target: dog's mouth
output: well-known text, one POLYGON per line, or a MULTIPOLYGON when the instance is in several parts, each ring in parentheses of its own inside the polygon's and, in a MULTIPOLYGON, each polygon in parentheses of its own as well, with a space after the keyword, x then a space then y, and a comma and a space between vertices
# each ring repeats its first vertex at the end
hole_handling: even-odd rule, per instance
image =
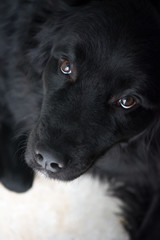
POLYGON ((34 171, 42 174, 46 177, 51 179, 55 179, 63 181, 71 181, 79 177, 84 174, 89 170, 92 165, 90 166, 89 166, 84 169, 75 169, 67 168, 62 171, 55 173, 51 172, 51 171, 44 168, 38 166, 34 167, 32 165, 32 167, 34 171))

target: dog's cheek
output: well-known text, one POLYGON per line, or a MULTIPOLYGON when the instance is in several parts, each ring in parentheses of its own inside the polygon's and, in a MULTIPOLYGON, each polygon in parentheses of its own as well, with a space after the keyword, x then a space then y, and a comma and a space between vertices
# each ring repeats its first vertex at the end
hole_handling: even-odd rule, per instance
POLYGON ((154 119, 155 115, 153 111, 144 109, 145 108, 139 107, 138 109, 134 111, 127 114, 126 114, 124 122, 122 122, 121 132, 124 134, 128 135, 128 137, 133 137, 133 136, 138 134, 145 130, 152 122, 154 119))

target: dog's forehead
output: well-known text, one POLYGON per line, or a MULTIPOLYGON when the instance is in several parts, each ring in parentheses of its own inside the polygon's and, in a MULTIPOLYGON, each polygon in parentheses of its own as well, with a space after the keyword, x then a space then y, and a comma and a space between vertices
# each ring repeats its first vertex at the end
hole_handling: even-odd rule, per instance
MULTIPOLYGON (((127 54, 127 50, 130 55, 135 51, 134 47, 138 46, 138 37, 142 41, 143 36, 139 36, 142 32, 139 27, 142 21, 143 17, 139 18, 138 10, 133 9, 132 2, 134 2, 130 0, 126 8, 124 1, 91 1, 92 4, 86 6, 73 11, 65 17, 61 28, 56 37, 56 44, 54 44, 54 49, 62 49, 68 53, 69 52, 74 51, 77 46, 81 47, 81 52, 85 52, 89 56, 97 57, 97 61, 101 61, 101 58, 105 58, 111 55, 117 51, 116 55, 118 55, 119 49, 127 54), (136 39, 136 43, 134 43, 134 39, 136 39)), ((121 52, 118 56, 122 56, 121 52)))
POLYGON ((114 88, 116 83, 116 85, 124 86, 124 88, 130 87, 134 80, 134 86, 136 86, 136 81, 139 86, 141 81, 145 77, 142 72, 138 70, 136 54, 135 55, 136 50, 134 47, 133 43, 130 43, 130 39, 122 35, 118 38, 114 36, 109 34, 105 28, 106 32, 103 32, 103 28, 99 27, 99 23, 94 25, 94 26, 100 34, 96 34, 86 26, 84 26, 83 34, 79 32, 72 29, 64 34, 65 33, 60 33, 59 37, 58 37, 53 49, 53 55, 58 59, 64 56, 68 58, 74 63, 76 63, 78 71, 81 70, 81 76, 84 74, 89 76, 88 81, 91 79, 93 87, 93 81, 98 82, 96 81, 100 81, 102 85, 103 78, 107 85, 110 81, 114 88))
POLYGON ((89 58, 97 62, 106 62, 107 59, 113 57, 112 60, 116 59, 119 60, 123 58, 128 60, 128 55, 131 56, 133 51, 135 55, 134 46, 132 39, 128 34, 124 35, 124 29, 121 33, 119 28, 111 30, 106 27, 102 25, 100 20, 99 22, 83 24, 78 22, 75 27, 66 27, 61 31, 57 34, 52 51, 53 54, 59 53, 63 54, 69 57, 69 59, 73 61, 83 55, 85 59, 89 58))
POLYGON ((58 57, 64 55, 77 62, 82 56, 83 60, 83 64, 77 66, 79 71, 79 67, 83 66, 83 71, 80 73, 88 73, 93 85, 93 81, 98 81, 104 79, 108 85, 109 80, 114 88, 115 85, 125 86, 125 88, 132 87, 139 89, 145 89, 146 77, 148 70, 147 66, 153 66, 151 55, 152 49, 152 44, 155 44, 155 38, 157 31, 152 28, 154 20, 147 11, 148 7, 145 10, 145 6, 137 6, 132 0, 126 1, 109 1, 93 1, 97 4, 90 5, 86 7, 79 8, 70 14, 65 20, 62 25, 61 31, 57 35, 56 45, 54 43, 54 54, 62 52, 58 57), (149 23, 147 19, 151 20, 149 23), (145 23, 146 19, 148 24, 145 23), (96 76, 95 72, 97 73, 97 78, 96 76))
MULTIPOLYGON (((58 59, 62 56, 68 57, 72 62, 79 62, 87 65, 88 71, 92 69, 97 67, 101 73, 104 72, 104 74, 110 70, 111 72, 115 70, 119 69, 122 74, 124 67, 130 72, 135 68, 136 56, 136 43, 135 46, 131 38, 126 35, 123 35, 123 33, 119 33, 119 36, 109 33, 106 28, 98 25, 101 23, 95 23, 94 28, 97 32, 93 30, 92 26, 89 25, 89 27, 85 25, 83 31, 84 32, 78 31, 78 26, 76 30, 75 29, 71 29, 66 32, 62 32, 59 34, 52 50, 53 55, 58 59)), ((125 72, 126 76, 127 74, 126 70, 125 72)))

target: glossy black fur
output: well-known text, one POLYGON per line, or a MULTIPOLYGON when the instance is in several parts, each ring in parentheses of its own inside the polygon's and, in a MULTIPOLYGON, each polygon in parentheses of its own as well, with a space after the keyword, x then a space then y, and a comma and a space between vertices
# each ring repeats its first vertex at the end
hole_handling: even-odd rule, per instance
POLYGON ((32 185, 33 175, 32 169, 41 171, 51 178, 63 180, 72 180, 87 171, 97 174, 103 179, 110 179, 113 192, 124 201, 124 208, 125 226, 133 240, 159 240, 160 213, 160 182, 160 153, 159 149, 160 137, 160 17, 160 5, 158 0, 98 0, 92 1, 26 0, 8 0, 0 2, 0 132, 0 148, 1 152, 0 171, 0 177, 3 184, 11 190, 19 192, 25 191, 32 185), (62 171, 55 173, 42 169, 36 161, 35 156, 35 151, 40 145, 48 152, 52 151, 66 166, 62 171), (76 70, 76 77, 75 82, 61 73, 59 63, 60 58, 69 59, 76 70), (140 104, 129 110, 125 110, 115 104, 113 99, 117 100, 127 95, 133 95, 140 104))

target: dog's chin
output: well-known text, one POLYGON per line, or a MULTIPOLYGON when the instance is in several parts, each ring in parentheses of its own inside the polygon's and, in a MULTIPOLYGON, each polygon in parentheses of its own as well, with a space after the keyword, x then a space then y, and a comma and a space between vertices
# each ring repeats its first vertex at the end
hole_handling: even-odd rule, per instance
POLYGON ((71 181, 79 177, 85 173, 90 167, 86 168, 84 171, 84 169, 82 170, 78 170, 80 171, 76 170, 76 171, 73 169, 69 168, 64 170, 57 173, 52 173, 52 172, 45 169, 40 169, 37 167, 33 167, 32 165, 32 167, 36 173, 39 173, 37 174, 42 175, 46 177, 47 178, 56 180, 65 181, 71 181))
POLYGON ((77 172, 76 174, 66 173, 61 173, 63 172, 59 173, 55 173, 57 174, 54 173, 54 174, 50 172, 51 171, 41 170, 34 170, 39 172, 38 173, 41 175, 43 175, 47 178, 56 180, 65 181, 72 181, 77 178, 81 176, 81 175, 85 173, 86 172, 79 173, 77 172))

